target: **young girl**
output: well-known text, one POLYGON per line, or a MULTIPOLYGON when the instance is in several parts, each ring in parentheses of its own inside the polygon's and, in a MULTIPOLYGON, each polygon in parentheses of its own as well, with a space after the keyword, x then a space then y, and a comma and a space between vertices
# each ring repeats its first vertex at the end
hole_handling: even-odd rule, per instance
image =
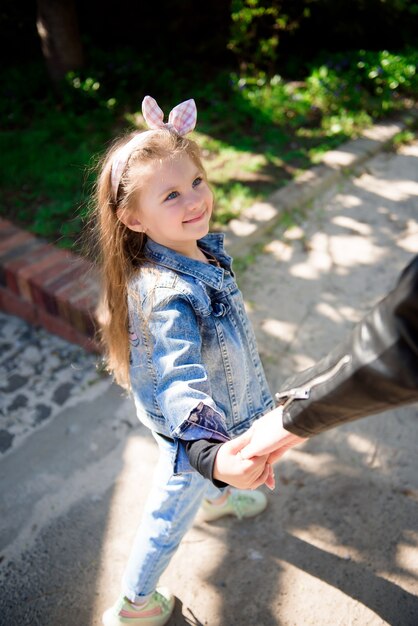
POLYGON ((238 454, 248 441, 242 434, 235 442, 232 438, 247 431, 253 422, 274 407, 257 351, 255 341, 231 267, 231 258, 223 251, 223 234, 208 234, 213 198, 196 144, 184 136, 195 127, 196 111, 193 99, 178 105, 171 113, 167 125, 155 100, 147 96, 143 102, 143 115, 150 129, 119 140, 105 155, 97 182, 95 217, 98 230, 103 287, 99 317, 108 366, 118 383, 129 389, 133 397, 139 419, 151 430, 159 446, 160 454, 154 480, 123 578, 121 598, 102 616, 105 626, 126 624, 160 626, 169 621, 175 601, 167 590, 157 589, 157 582, 201 506, 204 520, 209 521, 227 515, 250 517, 259 513, 267 506, 265 494, 253 490, 261 484, 274 487, 274 479, 267 455, 245 460, 238 454))

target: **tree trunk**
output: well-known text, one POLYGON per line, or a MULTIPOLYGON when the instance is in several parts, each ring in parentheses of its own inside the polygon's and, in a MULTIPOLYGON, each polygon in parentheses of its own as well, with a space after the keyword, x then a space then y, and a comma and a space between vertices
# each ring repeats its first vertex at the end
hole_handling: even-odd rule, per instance
POLYGON ((80 68, 83 64, 83 52, 74 0, 37 0, 37 29, 41 42, 42 50, 49 74, 54 83, 58 84, 65 76, 68 71, 80 68))

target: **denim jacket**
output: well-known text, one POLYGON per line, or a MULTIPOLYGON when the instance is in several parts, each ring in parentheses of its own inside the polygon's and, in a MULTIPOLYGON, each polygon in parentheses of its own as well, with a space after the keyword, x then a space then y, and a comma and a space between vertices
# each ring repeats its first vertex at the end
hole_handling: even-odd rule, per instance
POLYGON ((211 439, 224 442, 248 429, 252 422, 274 407, 257 349, 255 337, 231 268, 232 259, 225 252, 223 246, 224 234, 209 234, 197 242, 200 248, 216 257, 222 267, 218 267, 188 258, 149 239, 144 250, 147 261, 134 276, 129 285, 128 294, 130 348, 130 375, 132 391, 139 419, 153 431, 172 439, 172 457, 174 474, 192 470, 181 440, 211 439))

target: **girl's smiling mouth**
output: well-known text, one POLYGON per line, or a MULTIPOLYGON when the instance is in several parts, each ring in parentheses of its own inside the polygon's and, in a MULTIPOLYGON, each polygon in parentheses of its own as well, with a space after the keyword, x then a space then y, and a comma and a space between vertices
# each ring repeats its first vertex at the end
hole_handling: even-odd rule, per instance
POLYGON ((193 223, 198 221, 204 217, 206 213, 206 210, 203 211, 203 212, 195 217, 188 220, 184 220, 183 223, 193 223))

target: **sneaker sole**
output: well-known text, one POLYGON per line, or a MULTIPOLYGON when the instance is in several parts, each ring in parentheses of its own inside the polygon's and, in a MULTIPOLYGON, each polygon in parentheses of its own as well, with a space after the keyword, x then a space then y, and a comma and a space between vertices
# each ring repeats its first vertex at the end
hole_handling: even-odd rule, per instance
POLYGON ((116 615, 112 612, 112 608, 108 609, 102 616, 102 622, 103 626, 165 626, 172 616, 175 605, 175 599, 173 596, 169 601, 169 605, 170 613, 164 617, 160 616, 145 618, 126 618, 116 615))

